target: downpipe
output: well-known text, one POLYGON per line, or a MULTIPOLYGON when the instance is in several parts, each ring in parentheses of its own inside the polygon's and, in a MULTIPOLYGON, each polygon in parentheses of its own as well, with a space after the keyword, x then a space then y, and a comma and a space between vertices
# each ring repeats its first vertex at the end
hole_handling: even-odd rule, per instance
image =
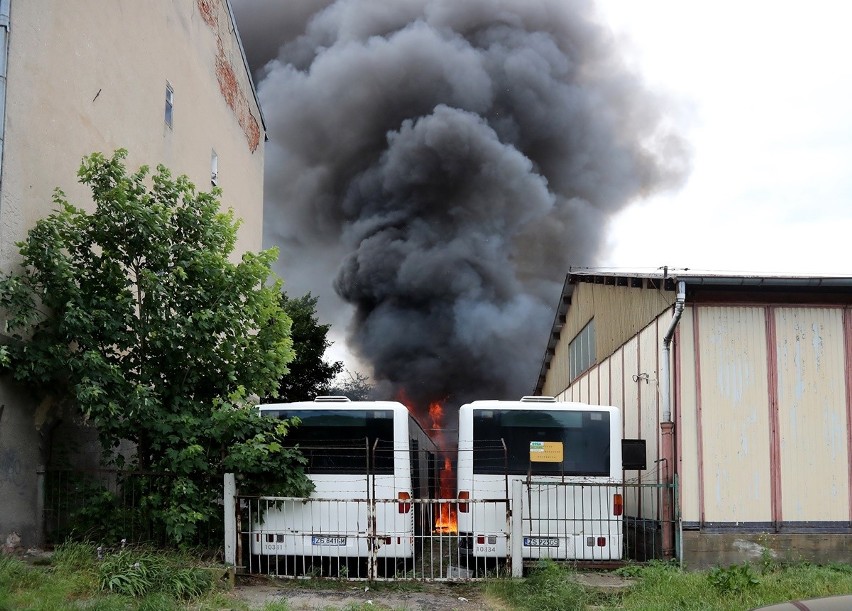
POLYGON ((674 478, 674 423, 672 418, 671 399, 671 346, 676 328, 684 311, 685 301, 685 282, 678 280, 677 289, 677 295, 672 319, 663 339, 663 354, 661 376, 662 412, 662 420, 660 424, 662 447, 662 462, 664 466, 663 480, 665 485, 663 492, 662 515, 662 545, 664 558, 671 558, 675 552, 675 518, 674 505, 675 501, 674 478))

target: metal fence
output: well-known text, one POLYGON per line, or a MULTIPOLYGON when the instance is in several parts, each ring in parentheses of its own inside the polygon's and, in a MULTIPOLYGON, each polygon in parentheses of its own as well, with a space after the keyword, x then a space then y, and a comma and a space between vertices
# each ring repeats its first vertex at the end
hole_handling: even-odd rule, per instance
MULTIPOLYGON (((45 542, 49 545, 61 543, 68 539, 94 541, 108 546, 117 545, 123 540, 127 543, 146 543, 156 545, 168 545, 169 539, 156 508, 146 499, 169 491, 175 483, 175 474, 109 468, 85 469, 46 467, 38 471, 38 495, 45 542)), ((209 550, 221 550, 223 540, 222 519, 209 523, 199 523, 194 542, 209 550)), ((222 477, 216 475, 217 485, 222 477)))
POLYGON ((234 560, 238 572, 296 578, 312 577, 375 580, 464 581, 519 574, 544 557, 582 567, 614 568, 627 562, 678 557, 680 522, 676 507, 677 485, 658 482, 656 473, 645 473, 642 477, 616 484, 540 481, 533 478, 507 483, 508 494, 489 499, 383 499, 365 494, 360 497, 304 498, 235 495, 233 499, 234 529, 234 560), (460 515, 470 516, 470 531, 459 533, 460 515), (619 515, 611 515, 612 502, 620 503, 619 515))

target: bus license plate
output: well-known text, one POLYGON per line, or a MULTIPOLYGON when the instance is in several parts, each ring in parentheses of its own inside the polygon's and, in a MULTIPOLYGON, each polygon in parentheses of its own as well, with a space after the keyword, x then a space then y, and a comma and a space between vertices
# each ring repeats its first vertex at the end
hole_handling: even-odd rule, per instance
POLYGON ((337 546, 346 546, 346 537, 322 536, 312 536, 312 545, 337 546))
POLYGON ((531 547, 559 547, 559 538, 540 538, 524 537, 524 546, 531 547))

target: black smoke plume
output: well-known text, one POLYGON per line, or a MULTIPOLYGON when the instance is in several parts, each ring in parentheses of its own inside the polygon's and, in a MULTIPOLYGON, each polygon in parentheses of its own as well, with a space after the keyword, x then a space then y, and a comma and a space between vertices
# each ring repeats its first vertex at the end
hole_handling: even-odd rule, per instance
POLYGON ((595 20, 594 5, 586 0, 351 0, 300 2, 241 0, 234 4, 247 54, 255 64, 258 89, 268 128, 265 221, 266 244, 281 247, 280 272, 293 294, 310 290, 320 295, 326 320, 349 320, 347 346, 371 366, 385 399, 404 389, 418 404, 442 398, 456 404, 475 398, 516 398, 533 390, 561 285, 569 266, 596 264, 609 218, 634 200, 681 182, 688 164, 684 143, 666 119, 664 105, 623 62, 608 30, 595 20))

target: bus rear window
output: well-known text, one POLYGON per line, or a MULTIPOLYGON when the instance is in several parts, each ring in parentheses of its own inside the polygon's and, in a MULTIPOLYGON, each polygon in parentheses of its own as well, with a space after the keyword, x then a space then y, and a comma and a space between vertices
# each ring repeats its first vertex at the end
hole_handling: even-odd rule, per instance
POLYGON ((393 410, 265 410, 261 412, 264 416, 285 419, 299 418, 300 424, 291 428, 286 439, 288 446, 297 446, 308 461, 305 469, 308 474, 334 474, 349 473, 392 474, 394 466, 393 455, 393 410))
POLYGON ((610 413, 602 411, 509 410, 474 410, 473 417, 473 473, 487 473, 524 475, 528 473, 535 475, 605 476, 610 474, 610 413))

